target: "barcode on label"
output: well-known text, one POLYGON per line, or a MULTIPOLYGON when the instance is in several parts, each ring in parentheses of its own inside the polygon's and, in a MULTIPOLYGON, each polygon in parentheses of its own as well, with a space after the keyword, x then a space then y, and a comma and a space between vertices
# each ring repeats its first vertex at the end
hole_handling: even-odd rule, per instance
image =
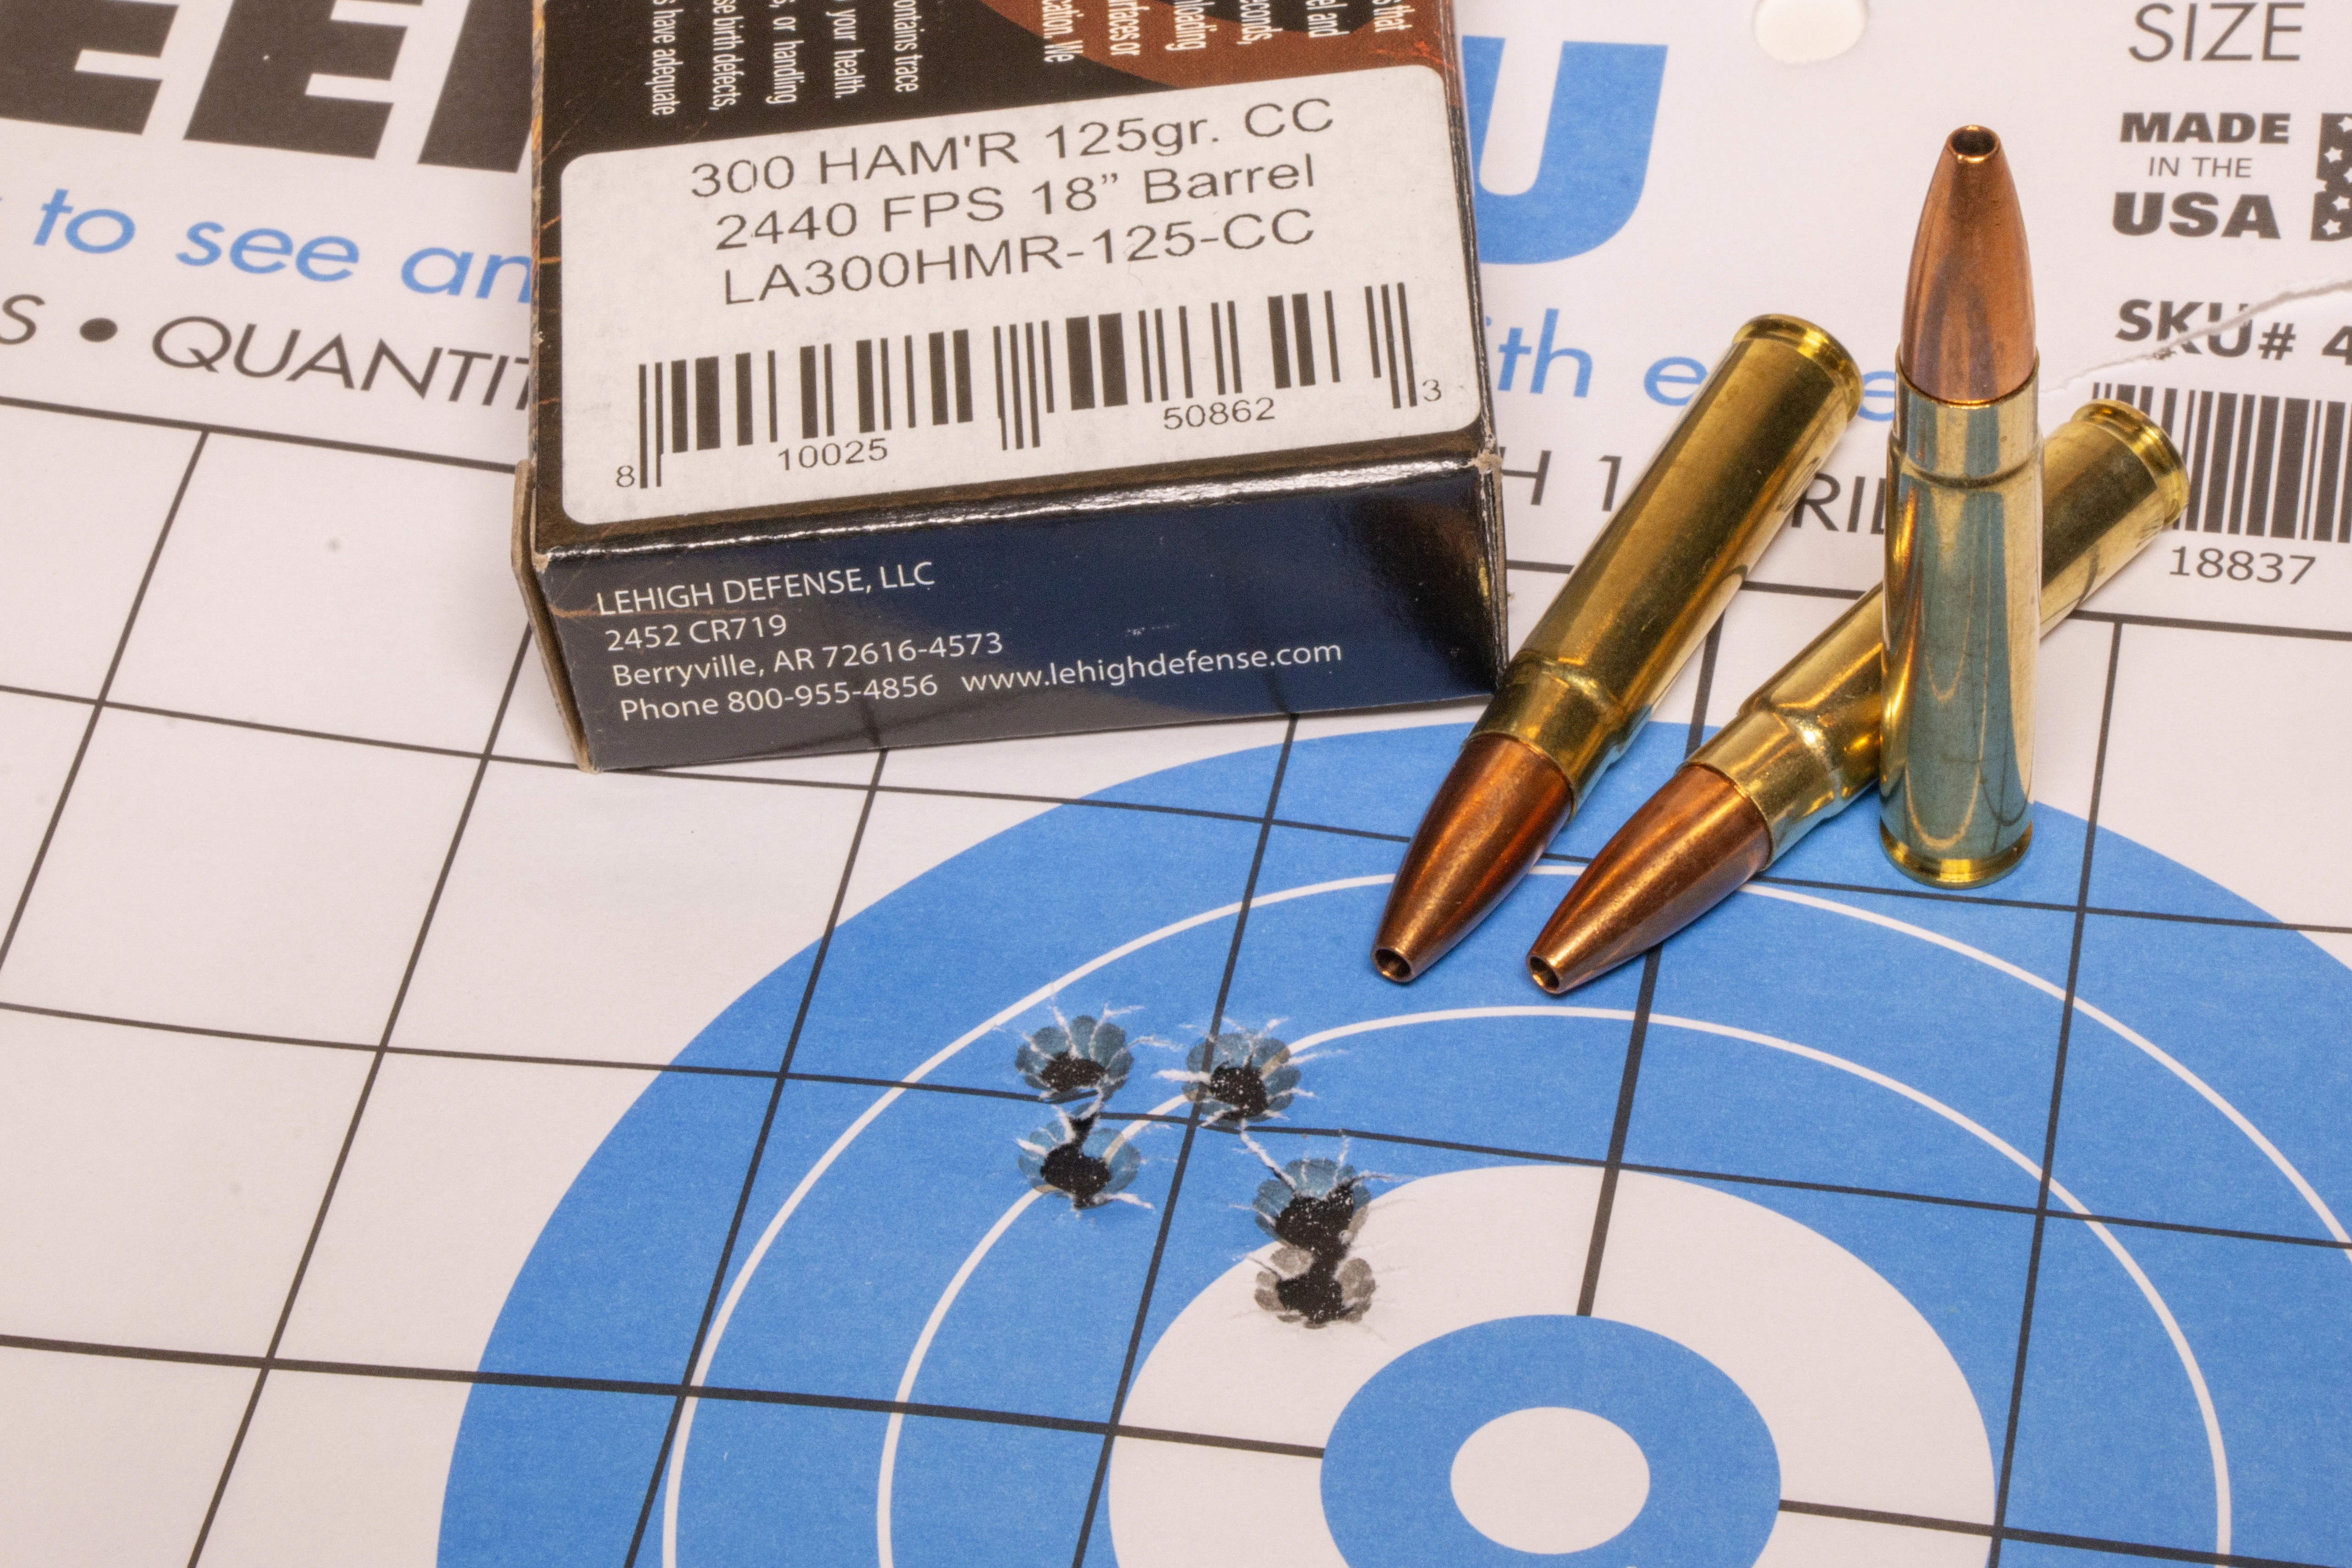
POLYGON ((1236 300, 966 326, 648 361, 635 366, 639 472, 648 489, 662 486, 667 463, 714 448, 876 436, 992 420, 1002 451, 1024 451, 1046 446, 1054 420, 1102 409, 1340 385, 1353 376, 1367 381, 1395 408, 1419 406, 1410 303, 1402 281, 1349 289, 1267 295, 1262 310, 1236 300))
POLYGON ((2345 402, 2273 395, 2193 391, 2130 384, 2099 384, 2092 395, 2129 404, 2156 419, 2181 453, 2189 473, 2189 504, 2177 527, 2189 531, 2322 542, 2352 542, 2352 430, 2345 402))

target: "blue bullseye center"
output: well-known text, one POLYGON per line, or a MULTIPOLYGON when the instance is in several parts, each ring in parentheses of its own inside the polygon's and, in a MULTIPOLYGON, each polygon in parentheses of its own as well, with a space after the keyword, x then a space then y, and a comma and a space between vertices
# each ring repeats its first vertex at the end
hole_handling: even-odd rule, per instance
POLYGON ((1754 1404, 1725 1373, 1682 1344, 1643 1329, 1601 1319, 1548 1315, 1504 1319, 1471 1326, 1422 1345, 1387 1364, 1355 1394, 1335 1425, 1322 1461, 1321 1489, 1327 1522, 1350 1568, 1423 1568, 1434 1562, 1466 1568, 1525 1568, 1532 1561, 1584 1568, 1750 1568, 1777 1521, 1780 1479, 1775 1446, 1754 1404), (1632 1523, 1606 1542, 1580 1551, 1538 1554, 1503 1545, 1480 1532, 1455 1504, 1452 1468, 1465 1442, 1489 1423, 1517 1411, 1546 1407, 1585 1411, 1613 1424, 1636 1443, 1649 1469, 1648 1497, 1632 1523))

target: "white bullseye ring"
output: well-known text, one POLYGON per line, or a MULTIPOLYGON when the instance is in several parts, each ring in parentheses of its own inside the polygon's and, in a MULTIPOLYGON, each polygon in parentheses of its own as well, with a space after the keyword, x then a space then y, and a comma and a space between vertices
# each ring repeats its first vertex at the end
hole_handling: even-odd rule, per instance
MULTIPOLYGON (((1979 1523, 1993 1514, 1994 1463, 1979 1408, 1960 1368, 1923 1316, 1891 1285, 1844 1248, 1779 1213, 1706 1186, 1633 1172, 1620 1174, 1594 1314, 1671 1338, 1723 1370, 1757 1406, 1777 1448, 1785 1496, 1979 1523)), ((1349 1400, 1388 1363, 1413 1348, 1472 1325, 1529 1314, 1574 1314, 1601 1174, 1589 1168, 1507 1165, 1448 1173, 1403 1184, 1372 1204, 1355 1252, 1370 1265, 1380 1292, 1364 1321, 1307 1331, 1255 1306, 1255 1261, 1242 1262, 1213 1282, 1175 1318, 1138 1374, 1122 1418, 1128 1425, 1321 1448, 1349 1400), (1511 1215, 1510 1234, 1538 1240, 1508 1249, 1494 1245, 1496 1214, 1511 1215)), ((1324 1520, 1319 1459, 1177 1443, 1125 1440, 1113 1449, 1109 1521, 1120 1568, 1341 1568, 1344 1561, 1324 1520)), ((1823 1568, 1817 1521, 1782 1514, 1759 1568, 1823 1568)), ((1912 1531, 1902 1563, 1937 1568, 1982 1561, 1981 1539, 1912 1531)))
POLYGON ((1650 1490, 1650 1469, 1638 1444, 1622 1427, 1591 1412, 1556 1406, 1534 1406, 1499 1416, 1480 1427, 1458 1449, 1450 1468, 1449 1483, 1456 1506, 1475 1530, 1500 1544, 1530 1553, 1566 1553, 1599 1545, 1622 1533, 1638 1517, 1650 1490))

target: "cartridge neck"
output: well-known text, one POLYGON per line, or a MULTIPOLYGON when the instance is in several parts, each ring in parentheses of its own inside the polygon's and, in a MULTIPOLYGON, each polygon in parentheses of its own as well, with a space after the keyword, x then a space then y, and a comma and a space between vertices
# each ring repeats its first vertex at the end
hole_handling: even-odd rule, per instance
POLYGON ((1523 654, 1507 668, 1502 687, 1474 731, 1474 734, 1505 736, 1521 742, 1555 763, 1569 783, 1572 806, 1580 804, 1599 776, 1625 749, 1648 715, 1648 704, 1633 710, 1581 667, 1523 654))
POLYGON ((1948 403, 1937 399, 1916 386, 1906 373, 1899 375, 1893 438, 1895 451, 1921 472, 1946 485, 1990 484, 2002 479, 2033 458, 2038 443, 2038 368, 2013 393, 1988 403, 1948 403))
POLYGON ((1770 833, 1772 859, 1780 858, 1820 821, 1825 820, 1874 785, 1881 762, 1882 669, 1880 595, 1874 589, 1743 703, 1736 717, 1695 753, 1691 761, 1715 770, 1742 793, 1763 818, 1770 833))

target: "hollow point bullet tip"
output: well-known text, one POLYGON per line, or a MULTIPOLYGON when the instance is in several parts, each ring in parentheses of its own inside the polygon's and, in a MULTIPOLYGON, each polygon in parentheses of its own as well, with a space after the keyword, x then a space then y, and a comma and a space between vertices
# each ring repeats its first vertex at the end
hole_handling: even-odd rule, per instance
POLYGON ((1527 744, 1506 736, 1475 733, 1468 739, 1426 812, 1392 884, 1370 953, 1376 971, 1400 984, 1414 980, 1461 940, 1519 881, 1568 817, 1573 802, 1567 780, 1557 765, 1527 744))
POLYGON ((1900 338, 1900 368, 1918 390, 1944 403, 1986 403, 2013 394, 2032 374, 2036 361, 2033 294, 2024 219, 2002 145, 1993 131, 1970 124, 1954 131, 1942 146, 1916 233, 1906 287, 1900 338))
POLYGON ((1625 823, 1582 873, 1547 922, 1527 957, 1531 980, 1553 995, 1572 991, 1675 933, 1765 868, 1771 859, 1771 837, 1764 816, 1739 789, 1708 766, 1686 763, 1625 823))

